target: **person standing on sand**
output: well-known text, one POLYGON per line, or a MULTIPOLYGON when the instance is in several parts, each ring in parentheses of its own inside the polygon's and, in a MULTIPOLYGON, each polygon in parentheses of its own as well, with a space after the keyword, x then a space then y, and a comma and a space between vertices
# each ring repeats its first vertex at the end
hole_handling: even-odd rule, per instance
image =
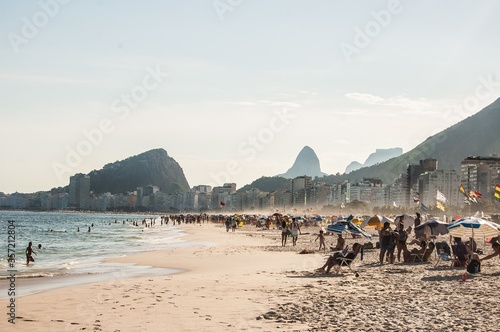
POLYGON ((225 223, 226 228, 226 232, 229 232, 230 225, 230 221, 229 218, 226 218, 225 223))
MULTIPOLYGON (((421 223, 421 217, 420 213, 416 212, 416 217, 414 221, 414 228, 420 225, 421 223)), ((402 220, 401 221, 402 223, 402 220)))
POLYGON ((379 233, 380 243, 380 253, 379 257, 380 265, 383 265, 384 257, 387 252, 390 264, 394 262, 394 251, 395 245, 394 241, 393 232, 390 227, 390 222, 385 222, 382 229, 379 233))
POLYGON ((287 223, 285 218, 283 218, 281 222, 282 240, 282 247, 284 247, 285 246, 287 241, 288 231, 287 223))
POLYGON ((295 246, 300 232, 300 227, 298 223, 295 218, 292 218, 292 221, 290 225, 290 229, 292 238, 292 242, 293 246, 295 246))
POLYGON ((27 260, 26 265, 30 264, 28 263, 31 262, 35 262, 34 258, 33 258, 32 254, 37 254, 33 251, 32 246, 32 242, 29 242, 28 247, 26 249, 26 258, 27 260))

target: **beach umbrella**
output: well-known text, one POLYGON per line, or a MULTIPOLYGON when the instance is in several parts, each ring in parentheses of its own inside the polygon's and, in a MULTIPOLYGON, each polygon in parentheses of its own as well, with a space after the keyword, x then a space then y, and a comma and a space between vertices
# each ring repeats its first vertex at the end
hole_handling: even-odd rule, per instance
POLYGON ((494 237, 500 235, 500 225, 480 218, 470 217, 465 217, 454 222, 448 225, 449 234, 454 237, 477 237, 481 238, 494 237))
POLYGON ((371 227, 379 228, 386 222, 393 223, 395 222, 391 219, 385 216, 377 215, 374 216, 364 221, 361 225, 363 228, 368 226, 371 227))
POLYGON ((406 214, 402 214, 404 215, 397 216, 394 220, 396 227, 398 227, 400 222, 403 222, 404 226, 404 228, 415 225, 414 224, 414 222, 415 218, 406 214))
POLYGON ((431 236, 444 235, 449 233, 448 226, 449 224, 446 223, 435 219, 432 219, 428 221, 421 224, 415 228, 415 232, 416 236, 424 234, 428 236, 431 236))
POLYGON ((362 236, 366 238, 371 239, 371 235, 359 227, 353 224, 352 222, 348 221, 338 221, 331 224, 326 227, 327 232, 328 231, 334 233, 340 233, 344 232, 344 231, 354 235, 362 236))
POLYGON ((353 218, 355 219, 351 220, 352 223, 359 226, 364 222, 364 219, 360 218, 353 218))

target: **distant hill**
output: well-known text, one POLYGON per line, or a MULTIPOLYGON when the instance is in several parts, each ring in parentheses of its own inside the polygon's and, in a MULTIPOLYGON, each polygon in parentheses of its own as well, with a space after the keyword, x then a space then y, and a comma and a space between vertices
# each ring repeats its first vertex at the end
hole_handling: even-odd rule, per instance
POLYGON ((285 190, 290 188, 290 180, 282 177, 276 176, 274 177, 262 177, 256 180, 251 183, 244 186, 237 191, 240 192, 244 192, 256 188, 262 191, 269 192, 280 190, 285 190))
POLYGON ((299 153, 294 163, 290 169, 285 173, 276 176, 285 178, 290 179, 300 176, 304 176, 305 175, 313 177, 321 177, 327 174, 321 171, 319 159, 313 149, 306 145, 299 153))
POLYGON ((164 149, 154 149, 126 159, 105 165, 102 170, 95 170, 89 173, 91 181, 91 190, 97 193, 109 192, 113 194, 136 190, 138 187, 150 185, 158 186, 162 192, 169 193, 173 193, 177 191, 186 191, 190 188, 182 169, 176 161, 168 155, 164 149))
POLYGON ((345 173, 349 173, 360 168, 365 167, 371 166, 385 161, 395 157, 401 156, 403 152, 402 148, 396 147, 398 148, 380 149, 376 149, 376 152, 370 154, 366 161, 362 164, 356 161, 350 163, 346 168, 345 173))
POLYGON ((349 180, 353 182, 367 178, 379 177, 384 183, 391 183, 402 173, 406 173, 408 164, 418 164, 420 160, 431 158, 438 160, 438 168, 460 170, 460 162, 468 156, 488 156, 492 154, 500 154, 500 136, 497 131, 500 123, 500 98, 474 115, 469 117, 437 134, 428 138, 413 149, 400 156, 372 166, 359 169, 350 173, 337 176, 328 176, 320 179, 328 183, 333 183, 344 180, 349 180))

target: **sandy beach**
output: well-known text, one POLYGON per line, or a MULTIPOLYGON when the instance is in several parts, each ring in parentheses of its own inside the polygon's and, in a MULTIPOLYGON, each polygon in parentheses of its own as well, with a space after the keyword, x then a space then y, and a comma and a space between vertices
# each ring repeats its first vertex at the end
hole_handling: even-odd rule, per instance
MULTIPOLYGON (((452 268, 445 261, 434 267, 435 255, 430 263, 398 263, 380 266, 378 262, 378 250, 365 250, 363 262, 358 255, 352 266, 359 276, 345 268, 343 272, 326 274, 316 271, 327 259, 329 252, 317 251, 318 243, 314 241, 319 228, 303 228, 297 246, 291 247, 291 240, 283 249, 279 230, 261 230, 248 225, 227 234, 222 224, 181 225, 188 234, 187 241, 209 242, 213 245, 169 249, 119 258, 112 261, 181 269, 179 274, 112 280, 56 289, 16 299, 16 325, 9 324, 5 314, 0 323, 0 331, 325 331, 497 331, 500 321, 499 309, 500 289, 500 260, 496 258, 483 262, 481 273, 474 275, 467 274, 466 282, 462 281, 464 268, 452 268), (314 251, 308 254, 299 254, 304 249, 314 251)), ((7 315, 8 299, 0 301, 1 306, 7 315)), ((348 244, 368 241, 363 239, 347 239, 348 244)), ((333 243, 335 236, 327 236, 327 248, 333 243)), ((491 253, 491 245, 485 245, 486 253, 491 253)), ((18 287, 22 287, 22 281, 18 280, 18 287)))

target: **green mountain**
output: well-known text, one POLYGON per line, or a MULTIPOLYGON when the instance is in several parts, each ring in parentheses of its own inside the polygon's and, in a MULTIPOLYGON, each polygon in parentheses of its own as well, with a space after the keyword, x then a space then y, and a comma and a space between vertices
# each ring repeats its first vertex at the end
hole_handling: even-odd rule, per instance
POLYGON ((113 194, 136 190, 139 187, 150 185, 158 186, 162 192, 168 193, 172 193, 180 191, 188 191, 190 187, 186 179, 182 169, 176 161, 168 155, 164 149, 154 149, 126 159, 105 165, 101 170, 95 170, 89 173, 91 181, 90 186, 92 191, 99 193, 109 192, 113 194))
POLYGON ((268 177, 262 177, 253 181, 253 182, 244 186, 237 190, 239 192, 244 192, 256 188, 262 191, 269 192, 280 190, 285 190, 290 188, 290 179, 285 178, 280 176, 268 177))

